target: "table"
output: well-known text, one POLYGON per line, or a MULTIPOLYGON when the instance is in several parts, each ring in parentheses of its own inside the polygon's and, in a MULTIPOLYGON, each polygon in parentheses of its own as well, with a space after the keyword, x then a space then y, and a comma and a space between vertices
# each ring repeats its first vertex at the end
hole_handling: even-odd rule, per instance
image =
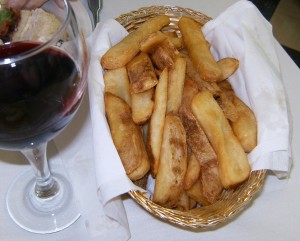
MULTIPOLYGON (((293 124, 292 144, 293 152, 293 168, 289 179, 280 180, 270 173, 266 176, 266 181, 261 193, 254 199, 250 206, 228 223, 213 230, 201 231, 186 229, 164 222, 154 217, 145 211, 125 194, 122 198, 127 213, 131 236, 130 241, 151 240, 170 240, 174 241, 191 240, 230 240, 257 241, 297 240, 300 234, 298 227, 300 219, 300 207, 299 203, 300 197, 300 166, 298 162, 300 158, 300 150, 296 148, 300 145, 300 111, 298 107, 299 99, 297 92, 300 88, 300 70, 279 45, 278 49, 284 84, 287 93, 293 124)), ((0 151, 0 160, 19 160, 12 163, 1 163, 0 174, 0 240, 32 241, 37 240, 73 241, 112 240, 124 240, 117 226, 109 225, 103 225, 100 235, 92 239, 88 236, 84 220, 80 219, 72 226, 60 232, 49 235, 37 235, 24 231, 15 225, 6 212, 4 197, 9 184, 28 165, 19 154, 0 151)), ((167 4, 191 8, 205 13, 211 17, 215 17, 236 1, 232 0, 219 1, 215 0, 191 0, 187 1, 173 0, 115 0, 113 1, 105 1, 101 15, 101 19, 115 18, 121 14, 146 6, 167 4)), ((49 155, 56 158, 57 152, 54 145, 50 143, 48 150, 49 155)), ((80 113, 85 113, 88 105, 87 98, 81 107, 80 113)), ((65 131, 72 132, 72 125, 65 131)))

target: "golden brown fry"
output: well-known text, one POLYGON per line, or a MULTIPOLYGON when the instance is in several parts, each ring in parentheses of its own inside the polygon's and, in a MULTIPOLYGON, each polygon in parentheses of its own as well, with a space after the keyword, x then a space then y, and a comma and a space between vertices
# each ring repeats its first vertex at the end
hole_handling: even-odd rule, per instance
POLYGON ((169 39, 177 49, 180 49, 184 47, 183 42, 183 41, 182 37, 178 37, 175 31, 171 32, 164 32, 164 33, 169 39))
POLYGON ((167 36, 162 33, 161 31, 158 31, 151 34, 143 40, 141 41, 140 46, 140 50, 145 53, 152 53, 158 45, 162 42, 167 39, 167 36))
POLYGON ((194 64, 202 80, 212 82, 218 81, 221 76, 221 71, 213 56, 208 47, 200 26, 198 23, 191 18, 185 17, 181 17, 178 23, 178 26, 182 34, 185 46, 187 48, 192 61, 194 64))
POLYGON ((141 178, 149 171, 150 165, 140 128, 139 126, 132 121, 131 110, 129 106, 125 101, 118 97, 108 92, 105 95, 105 108, 108 121, 113 141, 117 150, 123 165, 127 174, 131 180, 135 181, 141 178))
POLYGON ((210 204, 206 197, 203 194, 203 188, 202 183, 200 179, 198 179, 195 183, 190 189, 186 190, 187 195, 193 200, 194 200, 202 206, 206 206, 210 204))
POLYGON ((155 67, 156 66, 158 69, 163 70, 164 68, 168 68, 171 67, 174 63, 175 59, 179 56, 179 52, 169 39, 167 37, 167 39, 161 42, 151 53, 151 59, 155 67))
POLYGON ((220 68, 222 73, 221 76, 220 81, 227 79, 238 69, 239 65, 239 60, 238 60, 234 58, 224 58, 220 60, 217 63, 220 68))
POLYGON ((218 167, 218 163, 217 159, 207 162, 201 166, 200 178, 202 185, 203 195, 205 196, 209 203, 211 203, 211 204, 215 202, 219 196, 223 188, 220 178, 219 173, 218 167))
POLYGON ((127 70, 130 82, 131 92, 132 93, 140 93, 150 89, 155 86, 158 82, 152 63, 149 57, 146 53, 140 53, 127 64, 127 70))
POLYGON ((158 169, 160 153, 163 136, 163 130, 166 112, 167 100, 168 78, 168 70, 164 69, 160 76, 159 81, 156 87, 155 93, 153 113, 152 113, 149 126, 149 132, 147 144, 148 144, 148 151, 150 159, 151 165, 151 173, 153 177, 155 177, 158 169))
POLYGON ((215 88, 214 82, 209 82, 202 80, 191 59, 188 55, 186 58, 187 62, 186 67, 186 72, 187 76, 197 83, 199 90, 206 90, 210 91, 213 95, 217 94, 219 90, 215 88))
POLYGON ((234 134, 230 125, 223 112, 209 91, 201 91, 193 98, 191 106, 192 111, 195 116, 203 128, 218 157, 220 178, 224 188, 229 188, 237 185, 245 181, 249 176, 251 169, 245 153, 240 143, 234 134))
POLYGON ((134 93, 131 95, 132 101, 132 118, 135 123, 140 125, 144 123, 148 120, 150 119, 153 109, 154 104, 153 100, 154 88, 152 88, 148 90, 140 93, 134 93))
POLYGON ((184 180, 184 190, 186 190, 190 189, 199 178, 200 174, 200 171, 201 167, 199 162, 196 158, 195 155, 191 154, 188 160, 187 169, 186 174, 184 180))
POLYGON ((216 159, 216 154, 208 140, 201 126, 196 119, 192 113, 190 107, 192 99, 199 91, 196 84, 188 79, 185 81, 183 93, 182 103, 179 109, 179 115, 186 132, 187 136, 187 142, 192 152, 201 165, 202 165, 208 161, 216 159))
POLYGON ((146 21, 140 25, 138 29, 133 32, 129 34, 122 40, 117 44, 110 48, 104 55, 101 59, 101 64, 103 68, 108 69, 112 69, 119 68, 124 66, 139 52, 140 42, 147 36, 152 33, 160 30, 164 26, 169 25, 170 21, 169 17, 165 15, 160 15, 152 18, 146 21))
POLYGON ((234 133, 237 137, 243 147, 245 152, 251 152, 257 144, 257 123, 256 118, 252 110, 240 99, 236 96, 234 96, 233 99, 233 103, 235 106, 238 112, 238 118, 235 122, 231 122, 231 126, 232 128, 234 133))
POLYGON ((104 74, 105 92, 110 92, 126 101, 129 105, 130 107, 131 105, 131 97, 130 90, 129 81, 126 69, 125 67, 122 67, 117 69, 111 70, 107 70, 104 74))
POLYGON ((160 157, 160 161, 159 166, 156 177, 153 200, 156 203, 162 206, 169 208, 175 207, 178 201, 183 190, 183 182, 187 166, 187 154, 186 135, 184 129, 178 116, 172 113, 166 114, 163 136, 163 140, 161 148, 160 157))
POLYGON ((184 85, 186 68, 186 59, 184 58, 178 57, 169 72, 168 92, 167 109, 167 113, 172 112, 177 113, 179 108, 181 104, 182 97, 184 85))
POLYGON ((184 190, 181 194, 179 199, 175 207, 174 208, 174 209, 182 211, 185 211, 190 210, 190 206, 191 206, 190 202, 190 198, 189 197, 185 191, 184 190))

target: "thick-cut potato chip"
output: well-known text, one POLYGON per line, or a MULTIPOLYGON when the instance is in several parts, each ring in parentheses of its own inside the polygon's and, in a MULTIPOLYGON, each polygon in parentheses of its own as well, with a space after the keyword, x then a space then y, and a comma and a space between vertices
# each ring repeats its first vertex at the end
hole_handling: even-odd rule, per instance
POLYGON ((228 188, 233 187, 245 181, 249 177, 251 169, 246 155, 240 143, 234 134, 230 125, 223 112, 209 91, 201 91, 193 98, 191 106, 192 111, 195 116, 203 128, 218 157, 220 178, 224 188, 228 188))
POLYGON ((133 122, 131 114, 131 110, 129 106, 125 101, 111 93, 107 92, 105 95, 105 108, 108 121, 113 141, 121 160, 127 174, 131 180, 135 181, 141 178, 149 171, 150 167, 150 163, 143 140, 141 132, 140 127, 133 122))
POLYGON ((147 143, 151 166, 151 173, 153 177, 155 177, 158 169, 159 163, 160 154, 161 146, 163 138, 163 131, 166 112, 167 101, 168 79, 168 70, 164 69, 160 76, 159 81, 156 87, 155 94, 154 102, 154 106, 149 125, 149 132, 148 139, 147 143))
POLYGON ((131 106, 131 98, 129 81, 126 68, 122 67, 117 69, 111 70, 107 70, 104 74, 105 92, 109 92, 114 94, 114 95, 118 96, 124 100, 131 106))
POLYGON ((201 78, 205 81, 214 82, 219 80, 221 76, 221 70, 215 60, 207 45, 206 40, 202 32, 201 27, 198 23, 191 18, 187 17, 181 17, 178 23, 178 26, 182 34, 185 46, 188 50, 189 55, 197 70, 201 78))
POLYGON ((168 92, 167 109, 167 113, 172 112, 177 113, 179 108, 181 104, 182 97, 184 85, 186 68, 186 59, 184 58, 178 57, 180 58, 177 58, 174 64, 171 68, 169 72, 168 92))
POLYGON ((154 104, 153 100, 154 88, 152 88, 148 90, 140 93, 134 93, 131 95, 132 103, 132 118, 135 123, 140 125, 144 123, 148 120, 150 119, 153 109, 154 104))
POLYGON ((154 68, 151 61, 149 57, 146 53, 140 53, 127 64, 127 70, 130 82, 130 85, 131 93, 140 93, 150 89, 155 86, 158 82, 154 68))
POLYGON ((238 60, 234 58, 224 58, 217 61, 217 63, 220 68, 222 73, 221 76, 220 81, 227 79, 238 69, 239 65, 239 60, 238 60))
POLYGON ((160 155, 160 161, 156 177, 153 199, 154 202, 162 206, 169 208, 175 207, 178 201, 183 190, 183 185, 184 177, 186 172, 187 164, 187 154, 186 135, 183 127, 179 117, 172 113, 166 115, 164 127, 163 138, 160 155))
POLYGON ((126 65, 134 56, 138 54, 140 46, 140 42, 150 34, 154 32, 158 31, 164 26, 169 25, 170 21, 169 17, 165 15, 158 15, 148 20, 141 24, 137 30, 129 34, 122 40, 120 42, 109 49, 100 60, 102 67, 106 69, 113 69, 122 67, 126 65))

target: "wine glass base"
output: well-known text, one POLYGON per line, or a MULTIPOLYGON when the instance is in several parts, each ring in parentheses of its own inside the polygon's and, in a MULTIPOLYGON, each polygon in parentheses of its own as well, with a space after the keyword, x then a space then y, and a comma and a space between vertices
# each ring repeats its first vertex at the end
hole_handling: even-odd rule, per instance
POLYGON ((54 198, 42 199, 36 197, 34 193, 34 188, 35 180, 32 174, 32 170, 30 169, 24 172, 14 180, 8 191, 6 201, 8 211, 14 222, 24 229, 31 232, 44 234, 56 232, 60 231, 68 227, 76 221, 80 216, 79 210, 75 200, 72 188, 67 179, 61 174, 57 172, 52 174, 53 178, 57 181, 60 187, 59 193, 54 198))

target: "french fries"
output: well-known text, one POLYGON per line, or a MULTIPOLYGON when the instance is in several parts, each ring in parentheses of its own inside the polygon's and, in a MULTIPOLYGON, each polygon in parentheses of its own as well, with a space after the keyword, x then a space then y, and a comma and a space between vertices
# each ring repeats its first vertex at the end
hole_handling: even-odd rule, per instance
POLYGON ((105 92, 109 92, 114 94, 114 95, 118 96, 127 102, 130 107, 131 105, 131 101, 130 88, 129 79, 127 73, 127 71, 125 67, 121 67, 121 68, 105 71, 104 76, 105 92))
POLYGON ((218 157, 220 177, 222 184, 225 188, 231 188, 243 182, 249 177, 251 169, 245 153, 240 143, 234 134, 230 125, 223 112, 209 91, 201 91, 192 100, 191 108, 193 113, 203 128, 218 157))
POLYGON ((234 58, 224 58, 216 61, 210 51, 210 45, 204 37, 199 23, 187 17, 181 17, 178 24, 181 33, 167 32, 161 28, 171 21, 165 16, 159 16, 147 21, 118 44, 110 49, 101 60, 102 65, 106 70, 104 75, 105 87, 105 105, 107 118, 115 145, 128 176, 136 185, 141 185, 145 188, 148 175, 155 179, 154 191, 152 201, 164 207, 185 211, 201 206, 205 206, 215 203, 218 199, 222 190, 232 188, 247 180, 251 170, 246 154, 252 150, 257 144, 257 126, 255 116, 249 107, 240 99, 236 95, 227 79, 234 73, 239 66, 239 61, 234 58))
POLYGON ((100 61, 101 64, 104 69, 113 69, 123 67, 139 52, 140 42, 147 36, 152 33, 160 30, 164 26, 169 25, 170 21, 169 17, 164 15, 160 15, 150 19, 142 24, 137 30, 128 35, 121 41, 117 44, 110 48, 102 57, 100 61))
POLYGON ((222 74, 221 70, 215 60, 207 45, 206 41, 202 32, 201 27, 197 22, 190 18, 186 17, 181 17, 178 23, 178 26, 182 34, 184 43, 187 49, 192 61, 197 69, 200 76, 204 81, 214 82, 219 80, 222 74))
POLYGON ((167 103, 168 79, 168 70, 164 69, 160 76, 158 85, 156 87, 154 102, 154 108, 151 117, 149 126, 147 146, 149 151, 148 151, 151 162, 151 173, 153 177, 155 177, 158 169, 160 154, 161 146, 163 138, 163 131, 165 119, 167 103))
POLYGON ((183 191, 183 185, 184 177, 186 172, 187 164, 187 154, 186 135, 180 119, 175 113, 169 113, 166 115, 163 133, 163 140, 161 148, 159 165, 157 173, 153 197, 153 201, 165 207, 171 208, 175 207, 183 191))
POLYGON ((133 122, 131 114, 131 110, 129 106, 125 101, 118 97, 108 92, 105 95, 105 105, 106 113, 112 136, 112 138, 120 157, 126 172, 130 179, 134 181, 139 179, 143 177, 148 171, 150 167, 150 164, 146 150, 140 128, 133 122))
POLYGON ((127 67, 128 77, 129 75, 131 93, 140 93, 150 89, 155 86, 158 82, 152 63, 149 57, 146 53, 140 53, 129 62, 126 67, 127 67))
POLYGON ((234 58, 223 58, 216 62, 221 70, 221 76, 219 80, 220 81, 228 79, 238 68, 239 66, 239 60, 238 60, 234 58))
POLYGON ((151 116, 153 109, 154 104, 153 99, 154 89, 152 88, 148 90, 140 93, 134 93, 131 95, 132 103, 132 116, 133 120, 135 123, 140 125, 146 122, 151 116))
POLYGON ((167 113, 172 112, 177 113, 181 103, 183 91, 185 77, 186 67, 186 60, 187 59, 179 57, 181 58, 177 58, 174 64, 170 70, 169 75, 168 93, 167 108, 167 113))

